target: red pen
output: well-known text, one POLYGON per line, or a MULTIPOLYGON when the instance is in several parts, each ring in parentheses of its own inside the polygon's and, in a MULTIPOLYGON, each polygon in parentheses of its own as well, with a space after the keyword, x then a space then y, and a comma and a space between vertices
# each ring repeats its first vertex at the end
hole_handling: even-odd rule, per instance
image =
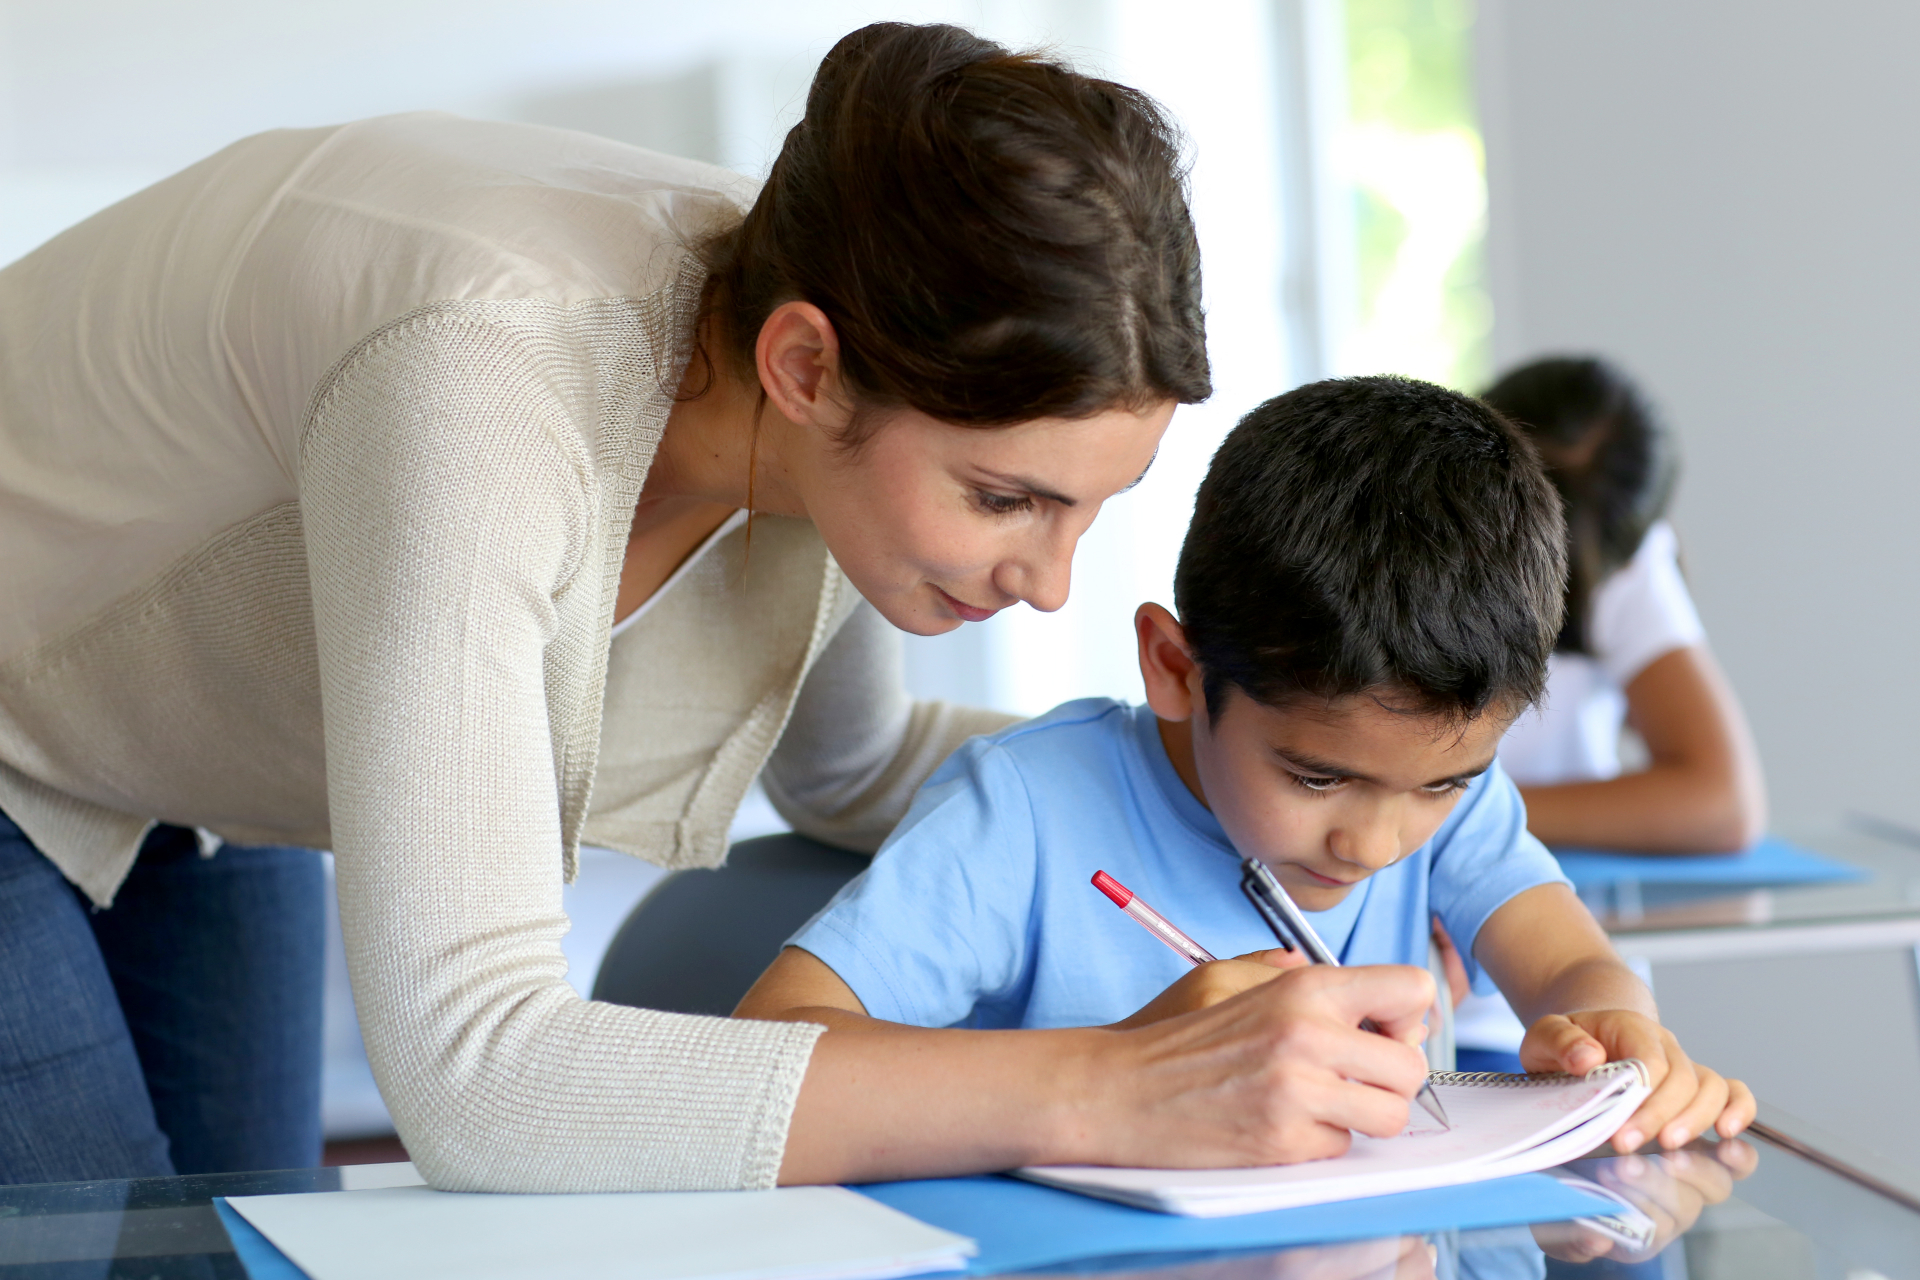
POLYGON ((1092 878, 1092 884, 1160 940, 1196 966, 1215 961, 1215 957, 1142 901, 1128 889, 1103 870, 1098 870, 1092 878))

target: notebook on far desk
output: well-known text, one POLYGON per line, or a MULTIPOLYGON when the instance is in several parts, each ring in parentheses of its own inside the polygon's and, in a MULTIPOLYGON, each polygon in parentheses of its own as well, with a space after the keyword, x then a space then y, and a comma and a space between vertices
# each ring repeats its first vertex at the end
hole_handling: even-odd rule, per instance
POLYGON ((1769 835, 1747 850, 1733 854, 1664 855, 1619 853, 1576 849, 1552 850, 1578 891, 1628 880, 1644 885, 1700 886, 1727 890, 1837 883, 1869 879, 1868 873, 1847 863, 1799 847, 1769 835))
POLYGON ((1337 1158, 1285 1166, 1211 1170, 1125 1169, 1084 1166, 1031 1167, 1019 1171, 1020 1176, 1057 1188, 1177 1214, 1207 1217, 1249 1213, 1448 1186, 1545 1169, 1585 1155, 1611 1138, 1650 1093, 1644 1067, 1636 1061, 1609 1063, 1582 1077, 1505 1075, 1489 1073, 1435 1073, 1431 1078, 1454 1127, 1444 1131, 1416 1109, 1407 1131, 1390 1139, 1374 1139, 1356 1134, 1349 1152, 1337 1158))

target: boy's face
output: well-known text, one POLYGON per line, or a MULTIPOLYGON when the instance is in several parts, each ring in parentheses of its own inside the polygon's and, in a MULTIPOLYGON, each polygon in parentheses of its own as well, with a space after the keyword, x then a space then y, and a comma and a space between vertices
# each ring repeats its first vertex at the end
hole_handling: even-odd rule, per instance
POLYGON ((1362 880, 1407 856, 1428 841, 1459 800, 1470 780, 1488 768, 1511 717, 1486 714, 1466 724, 1392 708, 1391 698, 1365 694, 1284 709, 1266 706, 1236 690, 1230 692, 1217 718, 1209 718, 1203 701, 1196 698, 1190 725, 1191 761, 1202 795, 1240 854, 1267 863, 1304 910, 1319 911, 1335 906, 1362 880))

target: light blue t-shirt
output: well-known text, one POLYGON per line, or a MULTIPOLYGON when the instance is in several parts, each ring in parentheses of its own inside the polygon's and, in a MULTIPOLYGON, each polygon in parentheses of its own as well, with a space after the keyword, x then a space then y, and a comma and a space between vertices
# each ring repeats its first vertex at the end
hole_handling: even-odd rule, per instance
MULTIPOLYGON (((1088 698, 963 746, 932 776, 874 862, 789 941, 828 963, 876 1018, 913 1025, 995 1028, 1085 1026, 1114 1022, 1136 1011, 1191 968, 1089 883, 1103 868, 1217 957, 1275 947, 1273 935, 1240 890, 1240 860, 1212 813, 1196 800, 1171 766, 1150 709, 1088 698)), ((1525 806, 1497 764, 1474 781, 1431 840, 1410 856, 1358 884, 1338 906, 1308 917, 1343 964, 1426 963, 1432 914, 1439 915, 1462 953, 1477 991, 1494 990, 1470 954, 1484 920, 1513 896, 1540 883, 1566 882, 1552 856, 1525 829, 1525 806)))

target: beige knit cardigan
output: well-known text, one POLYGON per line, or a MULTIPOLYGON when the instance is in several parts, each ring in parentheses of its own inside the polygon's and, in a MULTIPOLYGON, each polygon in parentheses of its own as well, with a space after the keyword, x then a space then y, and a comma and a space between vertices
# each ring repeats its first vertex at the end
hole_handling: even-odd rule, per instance
POLYGON ((472 1190, 553 1192, 771 1186, 817 1027, 669 1015, 581 1001, 564 980, 562 890, 583 840, 676 867, 719 863, 732 814, 756 774, 799 829, 872 848, 951 747, 1004 718, 909 702, 901 690, 897 638, 849 586, 809 522, 764 517, 725 538, 614 643, 609 634, 628 527, 685 362, 702 275, 688 243, 737 213, 752 189, 725 172, 562 131, 416 115, 251 138, 75 227, 0 275, 0 808, 96 903, 109 903, 153 821, 200 827, 233 841, 333 848, 349 965, 371 1062, 409 1152, 435 1186, 472 1190))

